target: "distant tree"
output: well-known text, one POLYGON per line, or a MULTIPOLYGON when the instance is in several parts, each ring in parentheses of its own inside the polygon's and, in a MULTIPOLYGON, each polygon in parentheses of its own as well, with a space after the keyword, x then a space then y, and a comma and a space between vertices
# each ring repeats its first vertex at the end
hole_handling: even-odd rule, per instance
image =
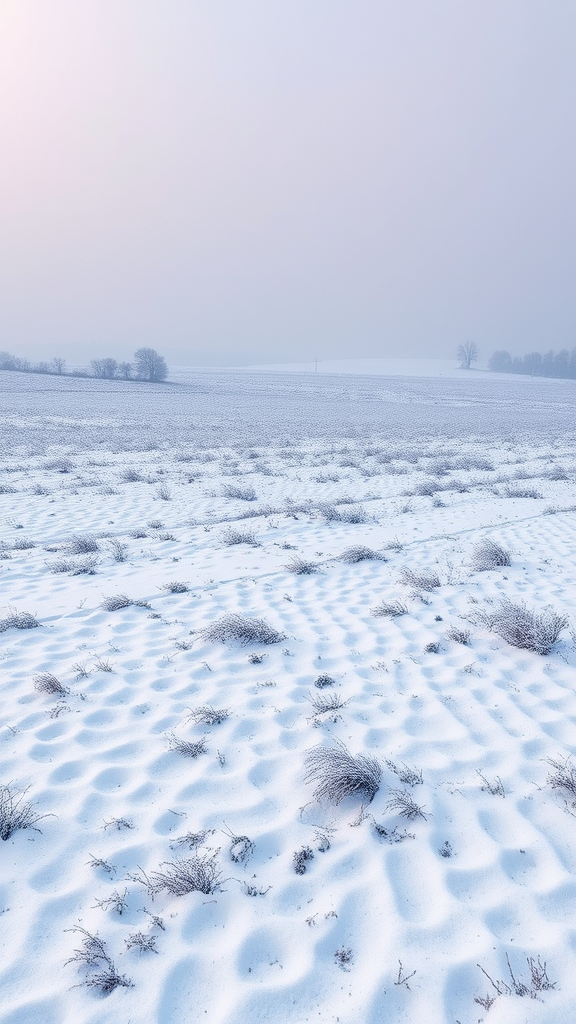
POLYGON ((33 365, 33 372, 43 374, 49 374, 54 372, 53 367, 47 361, 41 361, 33 365))
POLYGON ((164 358, 152 348, 140 348, 134 354, 137 376, 141 379, 152 382, 165 380, 168 373, 168 369, 164 358))
POLYGON ((16 370, 16 358, 8 352, 4 351, 0 351, 0 370, 16 370))
POLYGON ((61 376, 64 372, 65 364, 66 361, 63 359, 58 357, 54 357, 51 364, 53 372, 61 376))
POLYGON ((131 363, 127 362, 120 362, 118 365, 118 374, 121 378, 126 379, 130 379, 132 375, 133 368, 131 363))
POLYGON ((468 340, 463 344, 459 344, 457 351, 457 357, 460 363, 461 368, 466 369, 470 369, 473 362, 476 362, 478 358, 478 351, 475 342, 468 340))
POLYGON ((118 365, 116 360, 112 358, 104 358, 104 359, 91 360, 91 366, 94 376, 103 379, 113 379, 115 378, 118 365))

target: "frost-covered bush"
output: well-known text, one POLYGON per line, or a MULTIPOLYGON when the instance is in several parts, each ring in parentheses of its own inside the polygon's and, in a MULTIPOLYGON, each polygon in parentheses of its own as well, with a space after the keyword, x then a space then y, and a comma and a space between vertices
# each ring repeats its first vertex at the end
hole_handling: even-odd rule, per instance
POLYGON ((477 571, 486 571, 505 566, 510 566, 511 562, 510 552, 493 540, 489 538, 484 538, 474 547, 472 558, 472 567, 477 571))
POLYGON ((539 612, 529 608, 523 603, 516 603, 504 598, 496 610, 483 613, 479 616, 481 623, 504 639, 510 645, 544 655, 548 654, 558 639, 562 631, 568 624, 568 618, 547 607, 539 612))
POLYGON ((268 624, 264 619, 247 617, 237 613, 228 613, 204 629, 201 635, 206 640, 216 642, 224 642, 237 641, 244 645, 255 643, 270 644, 278 643, 285 639, 285 635, 279 632, 268 624))
POLYGON ((379 787, 381 778, 381 766, 374 758, 363 755, 353 756, 342 743, 334 747, 317 746, 308 752, 305 761, 305 781, 315 783, 314 798, 338 804, 348 796, 358 795, 371 802, 379 787))

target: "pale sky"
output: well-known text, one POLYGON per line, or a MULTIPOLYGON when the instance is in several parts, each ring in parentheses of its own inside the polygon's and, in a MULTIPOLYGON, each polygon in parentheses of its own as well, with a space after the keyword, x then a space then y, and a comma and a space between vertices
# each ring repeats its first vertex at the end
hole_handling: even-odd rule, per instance
POLYGON ((152 344, 173 363, 244 363, 391 355, 452 357, 458 343, 472 337, 485 360, 497 347, 515 352, 576 346, 576 4, 571 0, 120 0, 1 0, 0 348, 36 359, 59 355, 80 364, 96 356, 130 357, 136 347, 152 344))

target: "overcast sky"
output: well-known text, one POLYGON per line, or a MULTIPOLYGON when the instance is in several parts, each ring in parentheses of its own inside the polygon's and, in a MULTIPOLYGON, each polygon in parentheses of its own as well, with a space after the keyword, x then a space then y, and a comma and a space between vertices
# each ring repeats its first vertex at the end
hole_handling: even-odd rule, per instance
POLYGON ((389 355, 452 357, 459 342, 472 337, 485 359, 498 347, 516 352, 576 345, 575 183, 576 179, 576 4, 571 0, 41 0, 1 0, 1 348, 36 359, 62 355, 77 364, 105 354, 125 358, 141 345, 155 346, 172 362, 205 364, 389 355))

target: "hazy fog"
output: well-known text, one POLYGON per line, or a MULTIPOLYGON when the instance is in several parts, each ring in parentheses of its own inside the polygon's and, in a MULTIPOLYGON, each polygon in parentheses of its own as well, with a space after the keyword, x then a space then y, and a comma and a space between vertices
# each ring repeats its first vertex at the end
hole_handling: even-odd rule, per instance
POLYGON ((572 0, 241 0, 2 0, 1 140, 1 347, 35 359, 60 354, 77 363, 105 354, 126 358, 140 345, 155 345, 172 361, 214 363, 389 355, 453 355, 457 343, 471 336, 485 356, 501 346, 515 352, 575 345, 576 8, 572 0))

